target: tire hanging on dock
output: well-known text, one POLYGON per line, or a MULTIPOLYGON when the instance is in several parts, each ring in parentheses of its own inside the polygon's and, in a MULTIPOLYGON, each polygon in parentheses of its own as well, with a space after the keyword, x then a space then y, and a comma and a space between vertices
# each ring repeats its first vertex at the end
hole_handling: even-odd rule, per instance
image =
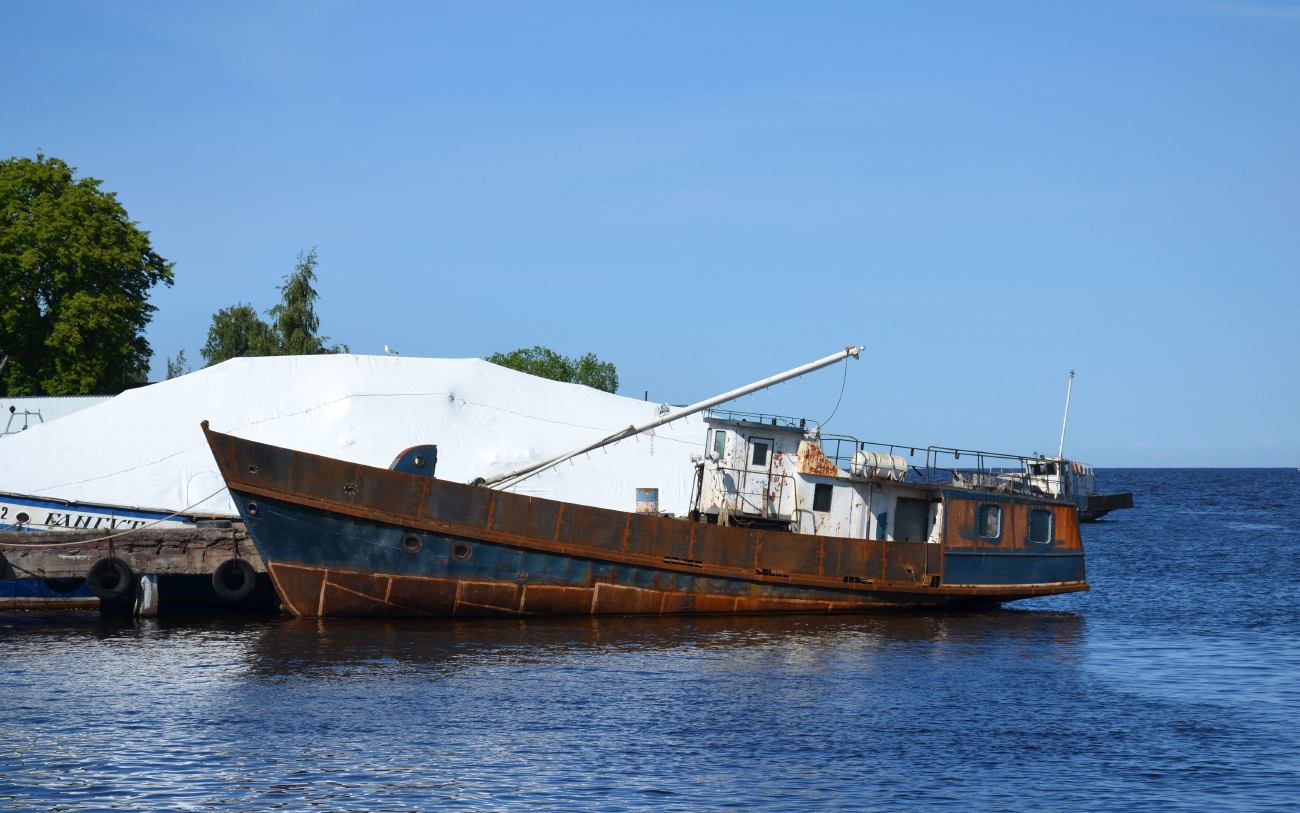
POLYGON ((102 600, 110 601, 127 598, 135 592, 136 578, 130 567, 123 561, 115 557, 106 557, 98 560, 90 568, 86 577, 86 585, 93 594, 102 600))
POLYGON ((212 584, 215 591, 221 598, 233 602, 241 601, 251 595, 256 586, 257 574, 251 565, 245 559, 231 559, 223 562, 217 567, 212 576, 212 584))

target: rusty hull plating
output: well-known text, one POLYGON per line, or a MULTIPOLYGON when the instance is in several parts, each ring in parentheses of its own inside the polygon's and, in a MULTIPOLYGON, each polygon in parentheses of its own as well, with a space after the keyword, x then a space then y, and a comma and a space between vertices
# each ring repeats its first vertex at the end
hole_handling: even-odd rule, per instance
POLYGON ((238 509, 287 607, 298 616, 481 616, 490 615, 855 612, 890 609, 973 606, 1087 589, 1074 506, 1060 502, 944 491, 948 518, 942 544, 834 537, 727 526, 564 503, 356 464, 246 440, 207 429, 205 434, 238 509), (992 543, 974 534, 978 506, 993 500, 1006 506, 1005 542, 992 543), (1059 538, 1046 548, 1026 543, 1029 507, 1052 510, 1059 538))

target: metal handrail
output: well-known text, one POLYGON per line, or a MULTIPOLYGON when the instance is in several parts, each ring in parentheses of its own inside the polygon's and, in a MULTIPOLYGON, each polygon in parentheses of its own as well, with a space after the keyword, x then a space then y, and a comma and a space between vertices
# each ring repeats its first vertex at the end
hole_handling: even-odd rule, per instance
MULTIPOLYGON (((769 471, 757 471, 746 468, 715 466, 710 470, 719 474, 730 472, 738 473, 745 476, 732 478, 739 484, 736 489, 721 488, 720 493, 724 499, 729 499, 728 512, 746 514, 738 508, 739 500, 745 496, 745 483, 749 474, 755 474, 769 479, 769 487, 764 489, 762 512, 757 516, 780 519, 780 506, 783 501, 785 485, 788 479, 794 487, 794 476, 785 473, 769 471), (768 493, 772 479, 778 481, 779 485, 775 499, 768 499, 768 493), (768 503, 773 505, 772 513, 768 513, 768 503)), ((795 511, 799 510, 796 504, 795 511)))
POLYGON ((907 450, 906 458, 914 457, 919 450, 926 453, 923 467, 910 464, 906 482, 934 485, 950 482, 962 482, 965 487, 981 490, 1033 493, 1027 483, 1003 475, 1024 473, 1031 458, 1027 456, 956 447, 864 441, 850 435, 837 433, 822 434, 808 427, 808 421, 787 416, 729 410, 709 410, 705 416, 728 421, 743 421, 750 424, 802 429, 819 443, 823 453, 840 468, 848 470, 853 455, 870 447, 874 450, 884 450, 893 456, 907 450), (940 465, 948 457, 955 463, 964 457, 974 460, 974 468, 940 465), (999 461, 1013 462, 1015 466, 996 466, 999 461), (950 476, 946 479, 938 479, 943 472, 950 476))

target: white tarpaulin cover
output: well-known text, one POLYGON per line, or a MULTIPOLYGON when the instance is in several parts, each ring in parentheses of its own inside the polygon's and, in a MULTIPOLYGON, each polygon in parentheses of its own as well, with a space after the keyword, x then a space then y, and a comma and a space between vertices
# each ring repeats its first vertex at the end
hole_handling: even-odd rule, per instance
MULTIPOLYGON (((126 392, 112 400, 0 441, 0 492, 129 507, 181 510, 223 487, 199 424, 206 418, 213 431, 386 469, 403 449, 422 444, 438 445, 437 478, 461 482, 499 473, 597 439, 616 430, 655 418, 657 405, 580 386, 545 380, 475 359, 441 359, 338 355, 234 359, 181 377, 126 392)), ((510 489, 520 493, 624 511, 634 510, 636 488, 659 488, 661 510, 682 514, 688 508, 693 470, 690 454, 703 451, 706 428, 698 415, 563 463, 510 489)), ((236 514, 227 491, 191 509, 194 513, 236 514)))

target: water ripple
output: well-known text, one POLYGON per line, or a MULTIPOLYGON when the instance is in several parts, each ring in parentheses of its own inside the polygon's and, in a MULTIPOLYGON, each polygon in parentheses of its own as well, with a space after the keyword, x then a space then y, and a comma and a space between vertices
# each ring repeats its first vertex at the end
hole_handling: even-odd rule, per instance
POLYGON ((124 623, 77 616, 1 616, 0 810, 448 810, 452 811, 999 810, 1295 810, 1300 803, 1300 538, 1291 523, 1300 505, 1296 472, 1116 470, 1099 473, 1108 489, 1132 489, 1140 508, 1084 529, 1093 592, 1026 602, 997 612, 853 617, 606 619, 462 622, 199 619, 124 623))

